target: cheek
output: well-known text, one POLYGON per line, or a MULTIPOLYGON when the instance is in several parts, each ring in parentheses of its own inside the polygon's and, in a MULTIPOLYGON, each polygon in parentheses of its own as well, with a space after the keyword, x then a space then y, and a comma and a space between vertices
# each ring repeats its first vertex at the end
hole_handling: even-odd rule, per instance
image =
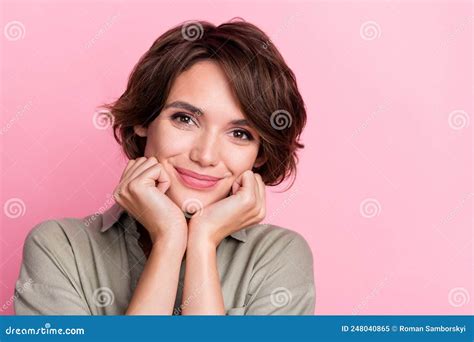
POLYGON ((190 136, 182 133, 178 130, 172 127, 168 127, 164 124, 160 125, 157 125, 156 129, 152 130, 147 139, 146 150, 146 154, 149 156, 155 156, 162 161, 172 156, 180 154, 190 149, 193 143, 190 136))
POLYGON ((234 148, 233 150, 225 154, 224 161, 227 167, 233 174, 236 177, 242 173, 247 170, 251 170, 254 164, 256 158, 257 152, 252 149, 242 149, 234 148))

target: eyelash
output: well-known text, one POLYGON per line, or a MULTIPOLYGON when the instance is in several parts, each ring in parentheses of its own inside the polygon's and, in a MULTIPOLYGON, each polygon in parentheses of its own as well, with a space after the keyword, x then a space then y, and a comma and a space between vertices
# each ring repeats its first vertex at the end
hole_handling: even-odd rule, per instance
MULTIPOLYGON (((186 113, 179 112, 172 115, 171 118, 173 121, 178 123, 179 124, 184 125, 188 125, 188 123, 180 121, 181 118, 187 118, 192 121, 193 121, 193 117, 190 115, 186 113)), ((254 139, 251 133, 245 130, 241 129, 237 129, 232 132, 241 132, 247 136, 247 139, 237 138, 236 139, 244 141, 246 140, 250 141, 254 140, 254 139)))

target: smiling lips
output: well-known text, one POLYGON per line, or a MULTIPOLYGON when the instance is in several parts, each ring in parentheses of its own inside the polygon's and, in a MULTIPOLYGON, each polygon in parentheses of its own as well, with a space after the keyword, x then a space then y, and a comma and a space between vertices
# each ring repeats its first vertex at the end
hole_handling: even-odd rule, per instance
POLYGON ((175 167, 176 170, 179 177, 178 177, 185 186, 196 189, 206 189, 214 187, 218 182, 221 178, 204 175, 199 174, 183 168, 175 167))

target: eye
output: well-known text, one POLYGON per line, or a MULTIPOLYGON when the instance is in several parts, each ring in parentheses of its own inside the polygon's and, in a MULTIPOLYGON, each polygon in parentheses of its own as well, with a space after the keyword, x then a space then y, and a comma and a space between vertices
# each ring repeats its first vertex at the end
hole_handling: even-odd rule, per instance
POLYGON ((233 137, 238 139, 241 140, 247 140, 249 141, 254 140, 253 136, 248 132, 246 130, 238 129, 239 130, 235 130, 231 133, 233 133, 233 137))
POLYGON ((188 126, 192 124, 195 124, 191 115, 181 112, 177 113, 176 113, 171 116, 172 121, 182 125, 186 125, 188 126))

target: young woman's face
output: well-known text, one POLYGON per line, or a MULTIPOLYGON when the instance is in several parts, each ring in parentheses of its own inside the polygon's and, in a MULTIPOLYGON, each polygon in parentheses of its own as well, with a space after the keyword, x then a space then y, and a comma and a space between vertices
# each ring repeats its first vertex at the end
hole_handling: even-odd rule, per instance
POLYGON ((147 137, 145 157, 155 156, 171 178, 171 184, 166 194, 182 209, 189 203, 197 200, 204 207, 228 196, 234 181, 240 174, 257 166, 256 161, 260 140, 255 129, 244 123, 245 118, 231 89, 226 76, 218 64, 211 61, 200 61, 178 76, 173 84, 163 109, 154 121, 147 128, 136 126, 135 131, 138 135, 147 137), (216 177, 214 181, 202 180, 203 176, 216 177), (189 171, 199 174, 189 176, 189 171))

